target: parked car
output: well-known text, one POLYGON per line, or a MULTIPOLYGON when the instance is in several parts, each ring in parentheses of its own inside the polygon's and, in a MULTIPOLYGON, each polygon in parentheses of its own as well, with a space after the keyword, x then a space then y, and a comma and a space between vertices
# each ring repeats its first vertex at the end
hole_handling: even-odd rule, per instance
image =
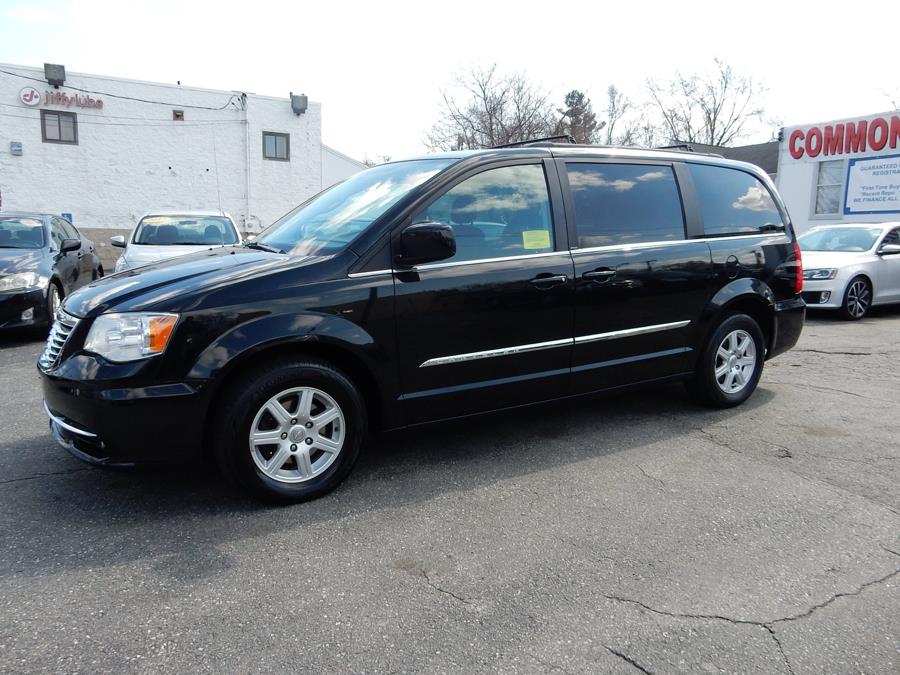
POLYGON ((800 255, 786 211, 769 178, 755 166, 704 155, 554 145, 543 147, 451 153, 375 166, 306 202, 242 247, 221 248, 119 274, 68 298, 39 364, 52 432, 61 444, 83 460, 104 464, 143 463, 213 456, 228 477, 266 499, 290 502, 316 497, 334 488, 351 470, 371 429, 391 429, 522 405, 645 384, 682 379, 700 400, 717 408, 739 405, 754 392, 765 362, 796 344, 804 319, 800 255))
POLYGON ((39 326, 47 325, 52 319, 62 299, 76 289, 103 276, 103 269, 92 242, 81 234, 69 221, 60 216, 39 213, 5 212, 0 214, 0 328, 39 326))
POLYGON ((832 225, 815 227, 798 238, 806 262, 804 299, 811 308, 838 310, 845 319, 858 320, 864 317, 872 306, 900 302, 900 223, 832 225))
POLYGON ((153 211, 142 216, 127 242, 124 236, 118 235, 111 238, 111 245, 126 249, 116 263, 115 271, 119 272, 167 259, 207 250, 212 247, 241 244, 241 237, 230 215, 221 211, 153 211))

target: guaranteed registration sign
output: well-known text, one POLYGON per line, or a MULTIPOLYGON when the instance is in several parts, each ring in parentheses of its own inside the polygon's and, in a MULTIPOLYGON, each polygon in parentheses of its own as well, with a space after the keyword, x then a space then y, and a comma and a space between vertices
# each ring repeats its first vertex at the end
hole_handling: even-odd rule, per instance
POLYGON ((900 155, 886 155, 877 157, 849 159, 844 204, 844 214, 869 214, 900 213, 900 155))

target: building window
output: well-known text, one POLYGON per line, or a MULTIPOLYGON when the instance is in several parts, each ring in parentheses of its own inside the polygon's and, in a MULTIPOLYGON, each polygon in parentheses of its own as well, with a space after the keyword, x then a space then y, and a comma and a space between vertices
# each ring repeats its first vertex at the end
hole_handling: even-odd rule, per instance
POLYGON ((263 157, 267 159, 285 161, 289 161, 290 157, 290 135, 285 133, 263 132, 263 157))
POLYGON ((184 121, 184 111, 182 110, 174 110, 172 111, 173 115, 173 121, 184 121))
POLYGON ((77 129, 77 118, 76 113, 41 110, 42 138, 43 142, 70 144, 78 144, 77 129))
POLYGON ((818 168, 815 203, 815 215, 839 214, 840 209, 844 160, 820 161, 818 168))

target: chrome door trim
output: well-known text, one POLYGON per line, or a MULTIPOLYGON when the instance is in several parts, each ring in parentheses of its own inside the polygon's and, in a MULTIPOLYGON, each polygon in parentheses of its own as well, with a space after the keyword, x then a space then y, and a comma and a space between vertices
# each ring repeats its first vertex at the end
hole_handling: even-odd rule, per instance
POLYGON ((454 261, 431 263, 411 267, 409 271, 418 271, 479 264, 495 262, 516 261, 516 260, 537 259, 554 256, 570 256, 572 251, 567 250, 563 251, 555 251, 540 253, 515 255, 473 260, 454 261))
POLYGON ((691 243, 709 243, 719 241, 725 241, 737 239, 764 238, 785 238, 786 234, 782 232, 767 232, 763 233, 751 233, 718 237, 701 237, 671 240, 664 240, 644 242, 638 242, 630 244, 616 244, 593 247, 575 248, 571 249, 572 254, 617 251, 626 251, 657 247, 691 243))
POLYGON ((380 269, 369 271, 348 273, 348 278, 361 278, 384 275, 393 273, 393 269, 380 269))
POLYGON ((670 323, 642 326, 634 328, 589 335, 578 336, 574 338, 575 344, 579 344, 598 341, 612 340, 617 339, 681 328, 686 326, 692 322, 689 320, 684 320, 670 323))
POLYGON ((495 349, 440 357, 430 359, 420 364, 420 368, 457 363, 516 354, 560 347, 571 346, 574 341, 570 338, 527 344, 495 349))
POLYGON ((438 357, 427 360, 421 364, 420 368, 458 363, 488 358, 498 357, 591 342, 617 339, 681 328, 691 324, 691 319, 669 323, 644 326, 597 334, 581 336, 544 342, 527 344, 489 350, 438 357))

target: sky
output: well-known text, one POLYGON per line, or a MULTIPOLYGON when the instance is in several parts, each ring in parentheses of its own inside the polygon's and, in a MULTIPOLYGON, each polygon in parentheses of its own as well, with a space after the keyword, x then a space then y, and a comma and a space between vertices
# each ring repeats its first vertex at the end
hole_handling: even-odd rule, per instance
MULTIPOLYGON (((77 2, 0 0, 0 63, 39 66, 45 62, 62 63, 70 71, 280 96, 301 92, 323 105, 323 141, 356 158, 400 157, 424 153, 424 137, 440 113, 441 94, 461 71, 496 64, 501 72, 522 72, 559 104, 570 89, 585 90, 600 110, 609 84, 614 84, 636 102, 646 98, 646 80, 708 70, 716 57, 767 87, 761 102, 769 118, 788 126, 887 111, 900 105, 900 72, 896 46, 900 3, 871 0, 854 4, 756 0, 752 3, 714 2, 570 2, 398 1, 210 2, 203 0, 81 0, 77 2)), ((746 143, 770 139, 773 126, 756 128, 746 143)))

